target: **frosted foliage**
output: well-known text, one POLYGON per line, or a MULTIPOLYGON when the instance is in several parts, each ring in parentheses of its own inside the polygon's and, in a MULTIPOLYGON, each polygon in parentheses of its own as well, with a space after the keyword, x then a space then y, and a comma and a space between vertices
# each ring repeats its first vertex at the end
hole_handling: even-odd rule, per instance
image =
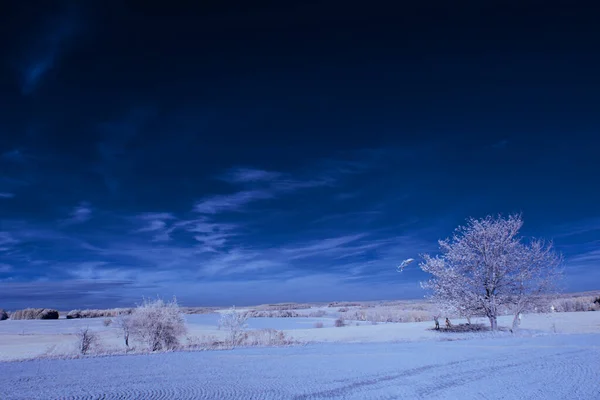
POLYGON ((128 318, 127 323, 128 331, 124 331, 125 336, 131 331, 131 336, 138 340, 148 347, 150 351, 165 350, 169 350, 177 348, 179 344, 179 338, 186 333, 186 327, 184 318, 175 299, 167 303, 161 299, 155 300, 145 300, 142 304, 135 308, 132 314, 128 318))
POLYGON ((234 347, 240 343, 243 337, 244 332, 247 327, 246 322, 248 318, 248 314, 237 312, 234 306, 231 309, 224 313, 222 315, 219 321, 219 329, 222 329, 226 331, 228 335, 227 339, 230 346, 234 347))
POLYGON ((492 330, 497 329, 497 317, 503 310, 511 310, 514 314, 513 327, 518 326, 519 313, 538 307, 543 296, 553 292, 560 275, 561 258, 553 249, 551 243, 546 243, 542 240, 533 239, 526 242, 518 235, 523 223, 520 215, 512 215, 507 218, 489 216, 483 219, 470 219, 466 225, 458 228, 452 238, 439 241, 441 255, 436 256, 424 255, 424 260, 420 265, 422 270, 432 275, 430 280, 421 284, 425 288, 432 290, 432 297, 444 311, 457 313, 463 316, 483 315, 489 319, 492 330))

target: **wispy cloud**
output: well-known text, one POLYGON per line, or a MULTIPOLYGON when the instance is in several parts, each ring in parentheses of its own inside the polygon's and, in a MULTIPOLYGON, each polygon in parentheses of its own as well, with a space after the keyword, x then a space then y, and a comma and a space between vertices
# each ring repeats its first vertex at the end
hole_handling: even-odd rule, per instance
POLYGON ((21 88, 23 94, 28 95, 35 91, 45 76, 52 68, 56 67, 61 57, 81 29, 81 16, 71 7, 45 19, 41 25, 41 29, 32 41, 29 42, 27 49, 25 49, 20 68, 21 88))
POLYGON ((13 246, 20 242, 18 241, 20 240, 15 239, 13 235, 9 232, 4 231, 0 231, 0 251, 7 251, 13 246))
POLYGON ((0 199, 9 199, 15 197, 14 193, 0 192, 0 199))
POLYGON ((217 214, 223 212, 238 211, 242 210, 251 203, 261 200, 271 199, 300 190, 328 186, 332 185, 336 180, 332 177, 324 175, 316 179, 308 179, 304 180, 293 177, 288 174, 251 168, 235 168, 219 176, 219 178, 234 184, 251 184, 252 187, 230 194, 209 196, 198 201, 194 209, 197 212, 203 214, 217 214))
POLYGON ((136 216, 134 219, 142 222, 143 226, 137 229, 136 232, 141 233, 148 232, 153 234, 153 240, 157 242, 162 242, 171 240, 171 233, 178 227, 171 222, 177 219, 170 213, 144 213, 136 216), (169 226, 170 222, 172 226, 169 226))
POLYGON ((83 223, 89 221, 92 217, 92 209, 89 203, 85 202, 81 202, 80 204, 73 208, 68 218, 63 221, 63 224, 68 225, 78 224, 83 223))
POLYGON ((244 183, 267 182, 272 181, 280 177, 282 174, 278 172, 268 171, 259 169, 249 168, 233 168, 228 171, 219 177, 221 179, 228 182, 233 183, 244 183))
POLYGON ((230 232, 239 228, 239 224, 215 222, 204 216, 199 218, 195 219, 180 221, 175 224, 175 225, 184 229, 189 232, 198 233, 230 232))
POLYGON ((227 211, 237 211, 241 209, 245 206, 255 201, 273 198, 274 194, 266 190, 248 190, 226 195, 220 195, 212 196, 202 199, 195 205, 194 210, 199 213, 204 214, 215 214, 227 211))
POLYGON ((199 243, 201 252, 216 253, 223 250, 229 240, 239 235, 242 229, 241 224, 223 223, 212 221, 207 217, 202 217, 195 219, 179 221, 172 226, 176 229, 180 229, 192 235, 195 241, 199 243))
POLYGON ((344 249, 345 245, 355 242, 367 236, 366 234, 362 233, 361 234, 349 235, 331 238, 326 238, 321 240, 317 240, 304 245, 292 247, 283 248, 282 253, 293 259, 308 258, 308 257, 329 255, 334 254, 338 254, 347 250, 348 249, 344 249))
POLYGON ((255 251, 239 248, 228 252, 222 253, 203 264, 199 270, 199 274, 204 276, 223 275, 229 275, 247 272, 254 272, 262 270, 275 268, 283 265, 282 261, 272 257, 266 258, 264 252, 255 251))
POLYGON ((13 271, 13 267, 10 265, 4 263, 0 263, 0 273, 9 273, 13 271))
POLYGON ((599 248, 592 250, 579 254, 567 258, 567 263, 573 267, 590 266, 600 269, 600 243, 598 243, 599 248))
POLYGON ((556 238, 565 238, 589 233, 591 232, 600 231, 600 218, 591 218, 586 220, 575 223, 568 224, 564 224, 554 229, 555 233, 553 236, 556 238))
POLYGON ((76 279, 88 280, 115 281, 126 281, 135 279, 135 274, 133 269, 129 268, 118 268, 113 266, 109 263, 104 261, 91 261, 75 264, 77 265, 71 265, 68 270, 71 276, 76 279))

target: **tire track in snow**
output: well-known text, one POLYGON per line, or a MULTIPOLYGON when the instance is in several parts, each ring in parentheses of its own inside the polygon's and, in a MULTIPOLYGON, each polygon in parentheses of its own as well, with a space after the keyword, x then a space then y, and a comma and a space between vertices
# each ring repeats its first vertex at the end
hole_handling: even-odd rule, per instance
POLYGON ((587 337, 501 340, 491 339, 451 344, 428 343, 406 344, 358 344, 330 345, 296 348, 238 350, 225 353, 172 353, 151 355, 40 361, 0 364, 0 387, 7 388, 1 395, 2 400, 28 399, 115 400, 133 399, 148 400, 179 399, 259 400, 278 399, 334 399, 387 400, 413 398, 482 398, 484 393, 490 399, 508 398, 537 399, 555 398, 584 399, 600 398, 600 382, 596 368, 600 350, 594 346, 600 335, 591 335, 587 337), (576 351, 571 344, 581 342, 576 351))
POLYGON ((407 370, 392 375, 376 376, 368 379, 356 380, 334 389, 324 390, 295 396, 293 400, 325 399, 343 396, 352 392, 355 394, 357 390, 364 389, 370 386, 378 385, 419 375, 425 372, 433 371, 437 369, 442 369, 457 365, 466 361, 457 361, 444 364, 440 364, 428 365, 407 370))

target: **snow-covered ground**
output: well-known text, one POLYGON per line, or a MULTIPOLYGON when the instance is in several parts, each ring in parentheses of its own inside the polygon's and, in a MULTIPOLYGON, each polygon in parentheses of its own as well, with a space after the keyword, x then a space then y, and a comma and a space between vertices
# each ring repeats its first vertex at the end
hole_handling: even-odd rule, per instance
MULTIPOLYGON (((54 355, 74 353, 76 344, 76 331, 85 326, 98 333, 102 345, 109 349, 124 349, 118 329, 113 326, 104 327, 102 317, 93 319, 27 320, 12 320, 0 321, 0 361, 25 359, 47 354, 54 355)), ((435 341, 447 338, 461 338, 465 335, 451 334, 442 334, 428 329, 433 326, 433 322, 407 323, 386 323, 374 325, 363 322, 357 327, 355 322, 347 321, 348 327, 333 327, 334 317, 312 318, 253 318, 248 321, 249 329, 271 328, 285 331, 287 336, 302 342, 361 342, 365 343, 380 342, 407 342, 429 340, 435 341), (315 322, 323 322, 324 328, 315 328, 315 322)), ((578 312, 572 313, 530 314, 523 317, 521 329, 525 334, 552 333, 600 333, 600 312, 578 312)), ((204 315, 187 315, 188 329, 188 336, 193 337, 211 336, 222 338, 225 333, 217 328, 218 314, 206 314, 204 315)), ((499 322, 501 326, 510 326, 512 317, 500 317, 499 322)), ((454 319, 454 323, 462 322, 454 319)), ((481 335, 471 335, 477 337, 481 335)))
POLYGON ((548 335, 535 337, 513 337, 478 339, 459 341, 428 341, 408 343, 333 343, 284 348, 259 348, 218 351, 166 353, 153 355, 102 357, 67 360, 42 360, 13 363, 0 363, 0 385, 3 399, 192 399, 495 399, 600 399, 600 377, 598 371, 600 356, 600 334, 572 335, 548 335))

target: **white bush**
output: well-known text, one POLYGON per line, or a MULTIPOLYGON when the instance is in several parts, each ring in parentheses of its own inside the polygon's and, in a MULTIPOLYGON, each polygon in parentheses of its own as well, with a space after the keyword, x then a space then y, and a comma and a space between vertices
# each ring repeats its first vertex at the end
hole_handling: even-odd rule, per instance
POLYGON ((187 332, 185 321, 175 298, 171 302, 166 302, 161 299, 149 300, 145 299, 142 304, 135 308, 133 312, 125 324, 124 335, 131 331, 131 336, 143 343, 150 351, 167 350, 173 350, 179 346, 179 338, 187 332))
POLYGON ((239 344, 243 338, 244 331, 247 327, 246 322, 248 318, 248 314, 236 311, 235 307, 233 307, 221 316, 219 323, 219 329, 225 330, 228 334, 227 342, 232 348, 239 344))
POLYGON ((290 338, 286 337, 284 332, 273 329, 260 329, 262 330, 249 331, 243 335, 242 345, 247 346, 282 346, 292 344, 293 342, 290 338))

